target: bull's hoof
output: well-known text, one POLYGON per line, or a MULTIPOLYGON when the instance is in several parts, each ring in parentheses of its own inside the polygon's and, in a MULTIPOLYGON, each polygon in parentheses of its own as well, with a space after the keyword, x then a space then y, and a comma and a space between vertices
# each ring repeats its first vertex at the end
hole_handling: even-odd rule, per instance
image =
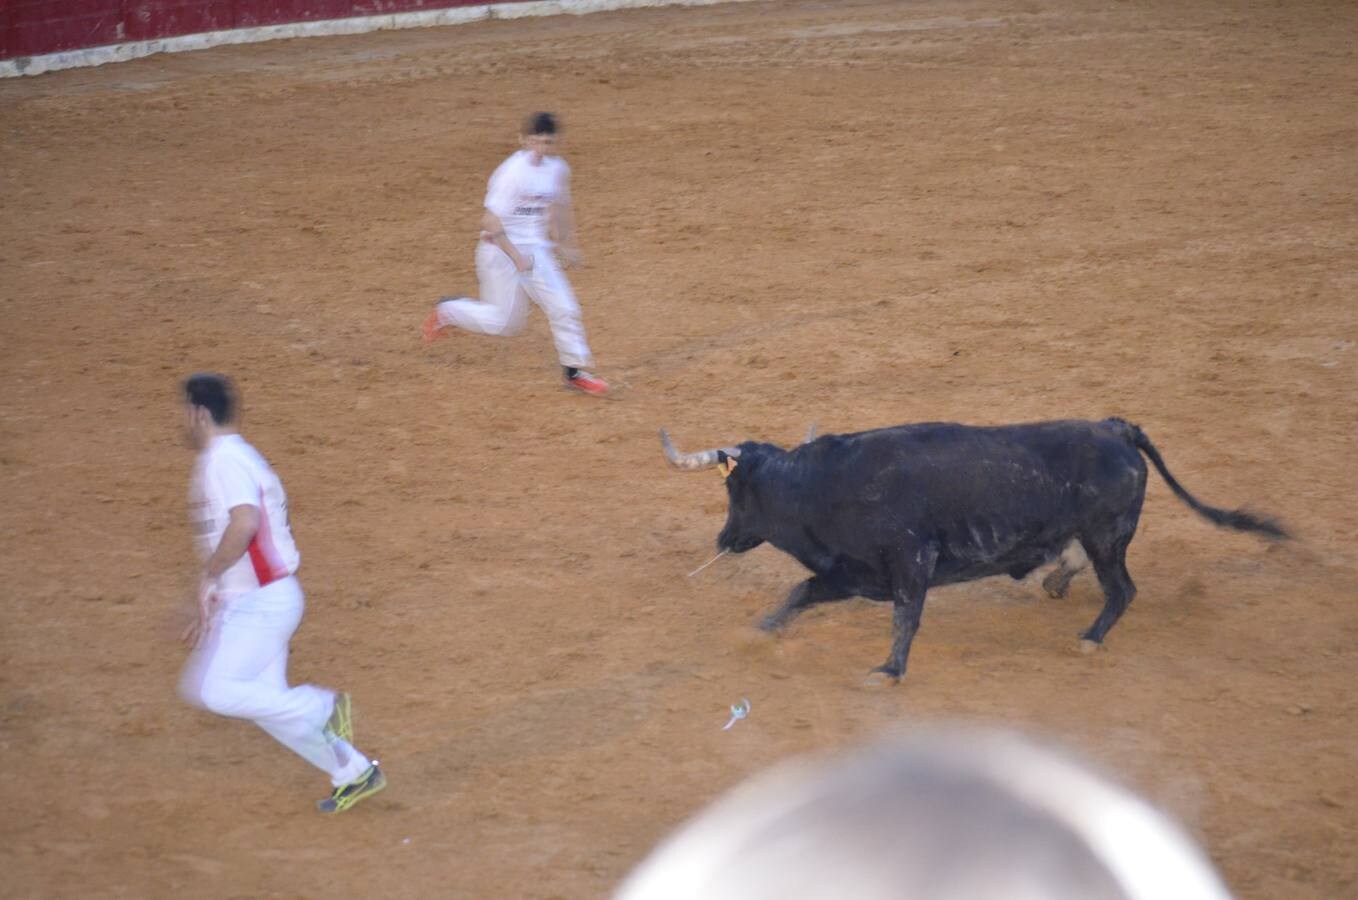
POLYGON ((888 667, 878 667, 870 672, 863 681, 864 687, 877 688, 896 686, 900 681, 900 674, 892 672, 888 667))
POLYGON ((766 634, 775 634, 781 631, 784 624, 785 620, 775 614, 770 614, 759 621, 757 625, 760 631, 766 634))
POLYGON ((1102 647, 1101 642, 1096 641, 1086 638, 1082 638, 1079 645, 1081 653, 1088 655, 1099 651, 1102 647))
POLYGON ((732 644, 739 649, 753 651, 761 651, 776 644, 777 635, 759 628, 748 626, 739 626, 729 631, 729 637, 732 644))
POLYGON ((1071 579, 1065 576, 1059 569, 1048 574, 1041 582, 1043 589, 1048 596, 1054 599, 1064 599, 1068 592, 1071 579))

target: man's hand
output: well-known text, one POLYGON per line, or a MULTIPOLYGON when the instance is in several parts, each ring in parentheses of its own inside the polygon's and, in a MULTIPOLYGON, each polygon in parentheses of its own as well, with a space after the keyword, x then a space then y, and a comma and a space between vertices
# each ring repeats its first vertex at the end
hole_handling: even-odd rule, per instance
POLYGON ((525 256, 514 245, 506 235, 503 223, 494 213, 487 209, 484 213, 481 223, 480 240, 492 243, 509 256, 517 271, 521 273, 526 273, 532 271, 534 264, 532 255, 525 256))
POLYGON ((582 266, 584 262, 583 256, 578 248, 571 246, 558 247, 558 254, 564 267, 569 268, 582 266))
POLYGON ((218 601, 216 580, 205 577, 200 582, 197 599, 198 617, 186 627, 180 636, 182 641, 194 649, 201 645, 209 630, 212 616, 218 601))

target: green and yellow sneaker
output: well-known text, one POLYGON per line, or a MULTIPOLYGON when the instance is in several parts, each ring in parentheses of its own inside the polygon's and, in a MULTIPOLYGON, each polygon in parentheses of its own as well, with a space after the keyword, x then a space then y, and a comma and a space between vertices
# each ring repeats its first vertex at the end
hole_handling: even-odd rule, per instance
POLYGON ((372 765, 357 779, 335 789, 330 796, 317 802, 317 809, 323 813, 333 814, 345 811, 361 800, 378 792, 386 787, 386 778, 375 760, 372 765))

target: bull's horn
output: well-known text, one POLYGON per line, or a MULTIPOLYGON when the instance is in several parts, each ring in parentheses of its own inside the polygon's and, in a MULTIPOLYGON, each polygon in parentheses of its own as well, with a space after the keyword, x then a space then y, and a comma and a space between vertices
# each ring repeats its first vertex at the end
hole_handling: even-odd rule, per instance
POLYGON ((658 433, 666 456, 672 466, 683 469, 694 470, 709 468, 718 465, 718 453, 724 453, 729 457, 738 458, 740 454, 739 449, 734 447, 708 450, 690 453, 680 453, 675 447, 666 430, 662 428, 658 433))
POLYGON ((805 444, 809 443, 815 439, 817 432, 817 423, 813 422, 808 429, 807 433, 802 443, 805 444))

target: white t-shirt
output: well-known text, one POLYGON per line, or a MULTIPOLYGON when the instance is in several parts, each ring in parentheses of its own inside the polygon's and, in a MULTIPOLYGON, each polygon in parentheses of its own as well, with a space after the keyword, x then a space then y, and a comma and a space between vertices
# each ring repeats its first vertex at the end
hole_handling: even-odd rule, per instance
POLYGON ((218 546, 229 522, 229 511, 238 505, 254 505, 261 511, 259 527, 246 553, 221 576, 219 592, 223 599, 250 592, 296 573, 300 559, 289 527, 286 495, 280 481, 263 457, 238 434, 216 436, 197 459, 190 488, 190 516, 202 557, 206 560, 218 546))
POLYGON ((547 218, 549 207, 556 202, 569 202, 569 166, 561 157, 544 156, 539 165, 532 165, 532 152, 522 150, 513 154, 500 165, 491 176, 484 206, 502 220, 507 238, 516 246, 529 245, 548 245, 547 218))

